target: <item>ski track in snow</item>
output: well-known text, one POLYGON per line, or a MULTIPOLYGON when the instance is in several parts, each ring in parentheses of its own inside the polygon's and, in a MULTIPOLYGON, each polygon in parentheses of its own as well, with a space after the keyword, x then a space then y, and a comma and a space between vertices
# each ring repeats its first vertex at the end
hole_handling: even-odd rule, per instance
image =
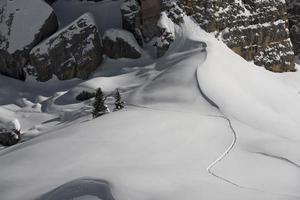
MULTIPOLYGON (((213 172, 213 168, 216 166, 225 159, 234 148, 237 142, 238 136, 237 138, 237 133, 234 128, 230 119, 227 117, 225 115, 221 110, 219 106, 204 93, 199 84, 199 88, 200 92, 203 97, 211 106, 215 107, 219 110, 222 115, 223 116, 213 116, 213 115, 210 117, 216 117, 225 119, 228 123, 232 133, 232 142, 228 148, 213 162, 207 167, 207 169, 208 173, 220 180, 228 183, 239 188, 243 189, 272 194, 283 196, 292 196, 288 194, 283 194, 272 192, 262 190, 255 188, 248 187, 240 185, 221 176, 213 172)), ((289 163, 299 168, 300 168, 298 164, 293 162, 286 158, 268 154, 260 152, 253 152, 255 153, 281 160, 289 163)))
MULTIPOLYGON (((227 121, 232 133, 232 142, 228 148, 214 161, 210 164, 207 168, 208 173, 217 178, 228 183, 237 187, 241 188, 243 187, 227 179, 216 174, 212 171, 214 167, 224 159, 233 149, 237 141, 237 134, 234 128, 233 127, 231 120, 225 116, 225 115, 221 110, 219 106, 204 93, 200 85, 201 84, 198 84, 198 87, 201 94, 204 99, 212 106, 217 108, 222 115, 223 116, 214 116, 217 117, 222 118, 226 120, 227 121)), ((196 78, 197 80, 197 75, 196 78)), ((199 80, 198 82, 199 83, 199 80)))
POLYGON ((211 170, 226 157, 233 149, 237 141, 237 134, 232 125, 231 121, 227 117, 223 116, 219 117, 225 119, 228 123, 232 133, 232 142, 229 147, 225 150, 225 152, 207 167, 207 169, 208 173, 209 173, 215 177, 233 185, 238 187, 242 187, 241 186, 227 179, 216 174, 211 170))
MULTIPOLYGON (((212 117, 217 118, 221 118, 227 121, 231 130, 233 139, 231 145, 227 148, 225 152, 207 167, 207 169, 208 173, 217 178, 228 183, 238 187, 243 188, 243 187, 231 181, 216 174, 212 171, 213 167, 214 167, 224 159, 230 152, 234 147, 236 143, 237 139, 237 135, 234 129, 230 120, 226 117, 225 116, 213 115, 200 114, 201 116, 212 117)), ((177 112, 189 114, 199 114, 199 113, 194 112, 190 112, 174 110, 165 109, 157 108, 152 108, 147 106, 143 106, 134 104, 127 104, 127 105, 135 107, 147 109, 151 110, 166 111, 177 112)))

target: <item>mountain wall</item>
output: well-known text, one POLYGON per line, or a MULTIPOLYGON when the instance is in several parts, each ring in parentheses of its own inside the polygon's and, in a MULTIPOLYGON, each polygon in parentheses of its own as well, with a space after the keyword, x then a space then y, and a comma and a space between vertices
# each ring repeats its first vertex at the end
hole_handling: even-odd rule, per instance
POLYGON ((295 71, 295 58, 291 41, 289 36, 287 10, 286 2, 283 0, 266 0, 262 1, 256 0, 180 0, 183 8, 189 16, 192 16, 201 27, 207 31, 215 34, 215 36, 222 40, 235 52, 249 61, 254 61, 255 65, 263 66, 267 69, 276 72, 280 72, 295 71))
POLYGON ((300 56, 300 0, 287 0, 288 10, 289 26, 290 30, 290 34, 294 49, 296 55, 300 56))

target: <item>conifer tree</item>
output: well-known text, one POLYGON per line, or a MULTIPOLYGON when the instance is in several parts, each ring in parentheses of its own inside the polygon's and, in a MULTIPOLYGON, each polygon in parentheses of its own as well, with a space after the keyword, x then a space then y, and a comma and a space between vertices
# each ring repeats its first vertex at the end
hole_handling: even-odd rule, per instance
POLYGON ((125 104, 122 100, 121 95, 118 89, 116 89, 115 96, 114 95, 115 99, 115 108, 116 112, 118 110, 120 110, 124 108, 124 104, 125 104))
POLYGON ((107 107, 104 103, 104 96, 102 91, 101 88, 98 88, 96 92, 95 99, 95 101, 93 105, 94 108, 92 112, 93 116, 93 118, 96 118, 106 113, 107 111, 107 107))

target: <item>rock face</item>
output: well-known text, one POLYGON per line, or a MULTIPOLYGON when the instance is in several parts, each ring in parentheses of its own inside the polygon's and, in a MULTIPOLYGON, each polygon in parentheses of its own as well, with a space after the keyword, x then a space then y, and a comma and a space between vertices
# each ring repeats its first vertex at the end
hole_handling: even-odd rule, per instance
POLYGON ((161 9, 161 1, 159 0, 139 0, 141 17, 141 30, 144 38, 146 42, 150 41, 153 37, 158 36, 160 36, 160 30, 157 25, 157 23, 160 17, 161 9))
POLYGON ((167 26, 161 26, 165 24, 163 23, 158 24, 162 16, 161 12, 165 10, 167 14, 168 12, 167 18, 171 19, 171 23, 175 23, 179 24, 182 20, 182 14, 181 10, 176 3, 167 1, 155 0, 125 0, 121 8, 121 10, 123 21, 123 28, 133 33, 136 39, 141 46, 145 44, 154 46, 156 49, 156 53, 157 57, 163 56, 168 49, 171 44, 174 40, 173 33, 169 32, 167 26))
POLYGON ((127 30, 132 33, 133 33, 138 43, 142 46, 143 44, 143 38, 141 29, 142 25, 141 18, 140 6, 138 0, 124 0, 124 2, 122 5, 121 9, 122 17, 122 21, 123 29, 127 30))
POLYGON ((59 80, 65 80, 75 78, 87 79, 92 72, 102 63, 102 46, 99 34, 92 16, 88 13, 83 15, 69 25, 53 35, 34 48, 30 53, 31 64, 35 69, 37 80, 42 81, 46 81, 52 78, 53 74, 57 76, 59 80))
POLYGON ((21 1, 1 0, 0 3, 0 73, 12 77, 23 80, 25 80, 25 75, 23 68, 27 63, 29 59, 29 53, 32 48, 41 41, 56 31, 58 27, 57 19, 51 7, 41 0, 31 0, 21 1))
POLYGON ((253 60, 255 64, 262 66, 269 70, 276 72, 295 71, 295 64, 293 48, 289 36, 287 16, 287 7, 285 1, 281 0, 265 0, 263 1, 251 0, 180 0, 187 14, 193 17, 199 24, 203 28, 207 31, 215 33, 216 37, 221 39, 234 51, 249 61, 253 60))
POLYGON ((161 0, 125 0, 121 8, 122 17, 123 23, 123 28, 133 33, 137 39, 141 46, 142 45, 142 41, 149 42, 152 38, 160 36, 160 30, 157 24, 160 17, 161 9, 161 0))
POLYGON ((300 54, 300 0, 287 0, 288 8, 288 14, 290 31, 290 35, 293 45, 295 53, 295 54, 299 56, 300 54))
POLYGON ((112 29, 108 29, 105 33, 103 37, 103 43, 104 53, 111 58, 117 59, 120 58, 130 58, 134 59, 142 57, 141 56, 141 51, 142 51, 135 39, 132 33, 122 30, 112 29))

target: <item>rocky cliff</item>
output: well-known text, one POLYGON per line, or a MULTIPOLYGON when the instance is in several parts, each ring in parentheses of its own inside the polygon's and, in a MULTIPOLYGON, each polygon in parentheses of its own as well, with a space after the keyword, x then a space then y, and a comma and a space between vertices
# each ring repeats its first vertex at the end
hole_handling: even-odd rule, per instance
POLYGON ((285 0, 266 0, 262 1, 254 0, 180 0, 186 13, 194 18, 199 25, 207 31, 215 34, 218 38, 222 40, 234 51, 249 61, 253 60, 256 65, 263 66, 269 70, 276 72, 295 71, 295 65, 293 47, 289 35, 288 27, 287 8, 285 0))
POLYGON ((296 55, 300 56, 300 0, 287 0, 288 8, 288 16, 289 20, 290 34, 294 49, 296 55))

